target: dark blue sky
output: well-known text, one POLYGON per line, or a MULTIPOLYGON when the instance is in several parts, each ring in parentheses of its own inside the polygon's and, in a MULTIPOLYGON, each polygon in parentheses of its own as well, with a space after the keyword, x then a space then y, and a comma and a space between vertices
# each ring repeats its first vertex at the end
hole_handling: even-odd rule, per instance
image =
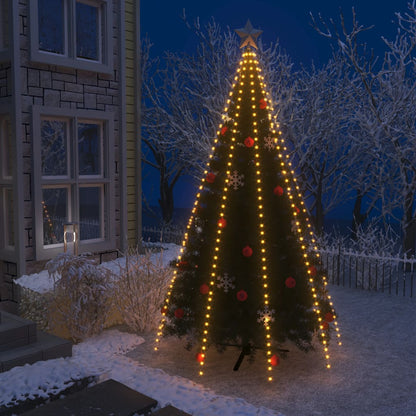
MULTIPOLYGON (((234 0, 145 0, 141 0, 141 35, 148 35, 153 44, 153 54, 160 55, 166 50, 192 52, 196 42, 195 37, 181 19, 182 10, 185 9, 189 21, 193 22, 198 16, 202 25, 208 22, 212 17, 225 28, 229 26, 232 30, 243 27, 249 18, 255 28, 263 30, 262 40, 265 45, 279 38, 280 45, 297 65, 309 66, 312 61, 319 65, 325 63, 331 55, 330 42, 318 34, 311 25, 310 11, 316 16, 320 13, 328 21, 331 17, 339 23, 339 12, 341 7, 347 22, 351 23, 351 8, 355 8, 359 23, 365 26, 375 26, 371 31, 366 32, 364 40, 379 56, 384 54, 384 45, 380 37, 393 38, 397 31, 395 12, 399 11, 404 12, 407 8, 407 0, 302 0, 294 1, 264 0, 260 1, 234 0)), ((194 200, 194 190, 190 183, 190 179, 182 179, 175 189, 175 207, 190 207, 194 200)), ((143 183, 144 190, 152 205, 157 205, 158 184, 153 175, 143 183)))
POLYGON ((263 30, 262 39, 266 44, 279 38, 281 46, 297 64, 302 63, 308 66, 313 59, 316 63, 325 62, 330 54, 329 42, 317 34, 311 26, 310 10, 316 15, 320 12, 326 19, 331 17, 338 19, 340 6, 345 14, 347 22, 351 22, 351 9, 354 5, 360 23, 366 26, 375 25, 374 29, 366 35, 368 43, 378 51, 382 51, 383 46, 380 36, 393 37, 395 33, 395 11, 406 11, 407 0, 302 0, 294 1, 264 0, 260 1, 234 0, 211 0, 207 1, 189 0, 148 0, 141 2, 141 30, 142 36, 148 34, 154 45, 154 53, 158 54, 165 50, 179 51, 184 50, 190 51, 195 42, 195 38, 182 21, 180 17, 184 8, 190 21, 199 16, 202 24, 207 23, 212 17, 224 27, 228 26, 232 29, 243 27, 249 17, 255 28, 263 30))

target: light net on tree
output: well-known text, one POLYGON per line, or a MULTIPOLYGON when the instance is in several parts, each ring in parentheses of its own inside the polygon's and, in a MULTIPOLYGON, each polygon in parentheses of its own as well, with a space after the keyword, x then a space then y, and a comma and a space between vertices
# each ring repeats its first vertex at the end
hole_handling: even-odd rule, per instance
POLYGON ((163 309, 163 316, 156 341, 156 350, 163 334, 190 338, 199 350, 198 359, 202 376, 209 346, 215 345, 220 347, 237 346, 241 348, 240 358, 258 348, 264 350, 268 379, 272 381, 272 370, 279 362, 279 350, 290 341, 305 352, 313 349, 313 336, 317 335, 322 345, 328 368, 330 367, 328 345, 333 331, 339 337, 335 311, 326 289, 327 281, 322 267, 307 213, 287 152, 284 140, 272 115, 272 110, 257 55, 248 45, 244 50, 224 114, 204 176, 201 181, 176 267, 163 309))

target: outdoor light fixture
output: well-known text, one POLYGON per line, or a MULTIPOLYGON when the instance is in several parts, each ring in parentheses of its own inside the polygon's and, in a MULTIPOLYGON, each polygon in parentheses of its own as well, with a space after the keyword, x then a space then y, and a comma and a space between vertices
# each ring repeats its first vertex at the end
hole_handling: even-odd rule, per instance
POLYGON ((79 237, 78 228, 78 224, 76 223, 66 223, 68 224, 64 224, 64 252, 69 254, 78 255, 78 241, 79 237))

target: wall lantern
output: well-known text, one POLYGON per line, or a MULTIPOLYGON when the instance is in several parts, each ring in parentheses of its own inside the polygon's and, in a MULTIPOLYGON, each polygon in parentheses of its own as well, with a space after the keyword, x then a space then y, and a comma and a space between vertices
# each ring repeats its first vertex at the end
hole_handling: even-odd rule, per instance
POLYGON ((79 242, 78 224, 76 223, 66 223, 68 224, 64 224, 64 252, 74 255, 78 255, 78 240, 79 242))

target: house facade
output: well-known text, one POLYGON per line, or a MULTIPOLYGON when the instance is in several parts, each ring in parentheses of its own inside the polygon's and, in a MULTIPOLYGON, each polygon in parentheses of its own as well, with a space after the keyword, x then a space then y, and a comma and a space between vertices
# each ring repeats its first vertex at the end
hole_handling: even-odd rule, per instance
POLYGON ((78 227, 79 253, 114 253, 140 241, 141 231, 141 193, 139 116, 140 112, 139 47, 139 1, 128 0, 0 0, 0 308, 3 302, 15 302, 19 299, 13 279, 23 274, 36 272, 44 268, 45 262, 64 251, 64 225, 75 222, 78 227))

